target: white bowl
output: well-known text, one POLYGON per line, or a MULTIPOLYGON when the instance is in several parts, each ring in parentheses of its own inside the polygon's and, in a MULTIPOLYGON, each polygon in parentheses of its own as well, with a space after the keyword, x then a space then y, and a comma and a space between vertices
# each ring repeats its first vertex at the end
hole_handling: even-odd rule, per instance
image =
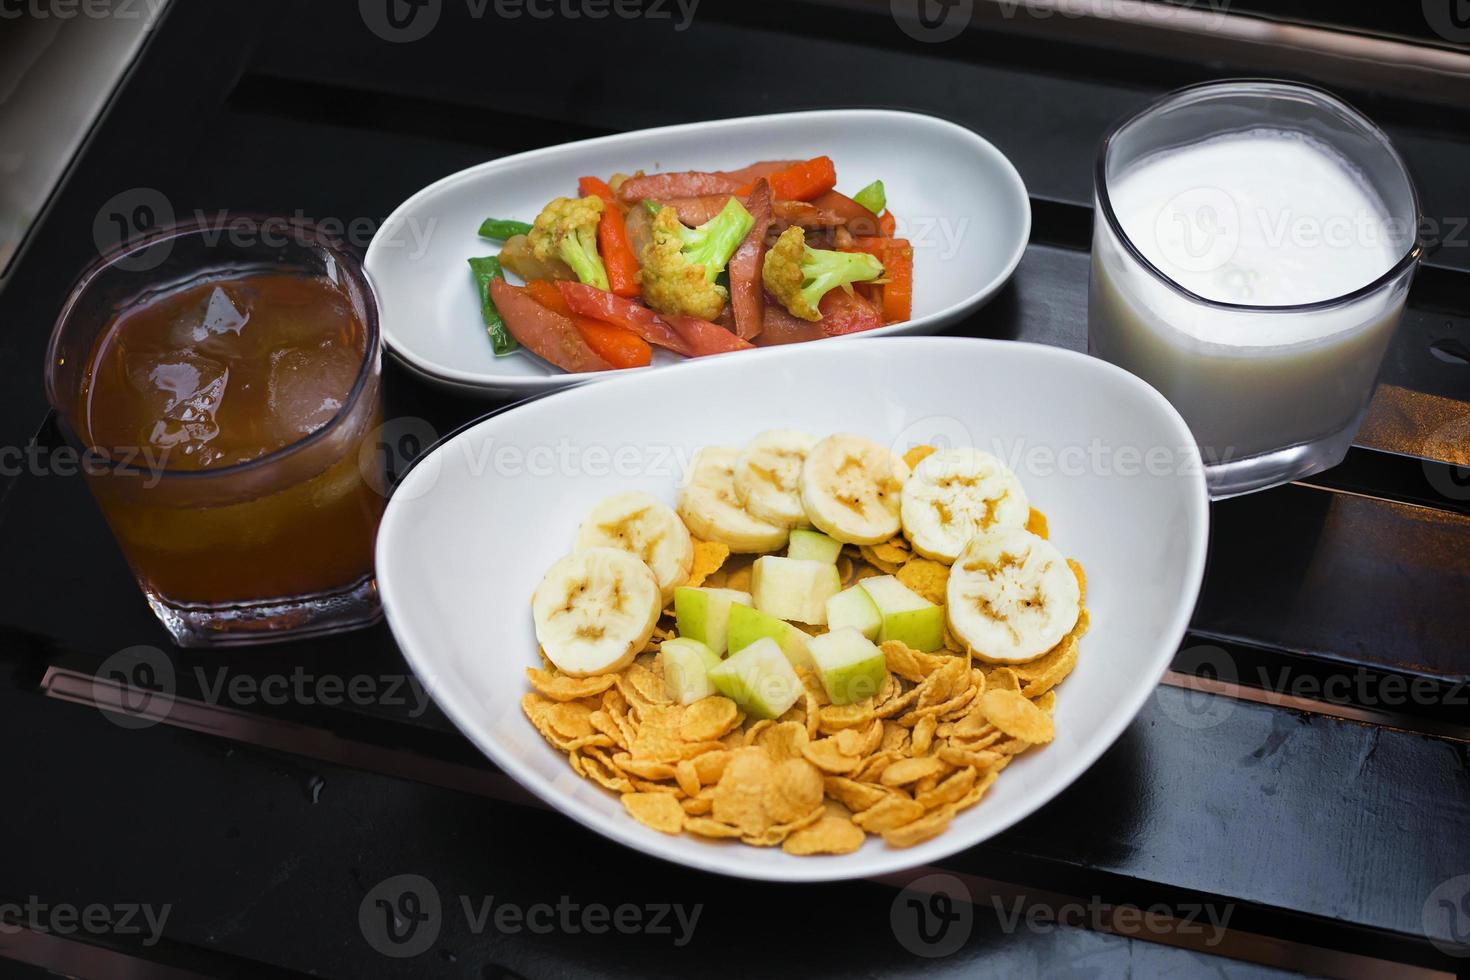
POLYGON ((373 239, 365 260, 379 298, 383 336, 388 346, 425 377, 461 391, 527 395, 623 374, 657 372, 688 360, 660 351, 649 369, 568 374, 523 351, 497 359, 486 336, 466 259, 496 253, 498 245, 478 237, 480 221, 491 216, 529 221, 554 197, 575 195, 578 177, 644 170, 731 169, 759 160, 832 156, 842 190, 851 194, 875 179, 882 179, 901 230, 914 244, 914 300, 911 320, 862 333, 861 337, 934 332, 976 310, 1004 284, 1019 263, 1031 231, 1028 192, 1013 166, 994 146, 970 130, 931 116, 887 110, 835 110, 756 116, 644 130, 545 148, 481 164, 444 178, 417 192, 393 212, 373 239))
POLYGON ((671 861, 724 874, 775 880, 822 880, 873 875, 931 862, 993 836, 1053 798, 1114 742, 1159 682, 1186 628, 1202 578, 1207 538, 1207 496, 1198 453, 1186 425, 1160 394, 1137 378, 1098 359, 1056 348, 1012 342, 955 338, 910 338, 765 351, 697 363, 683 370, 583 387, 494 414, 446 439, 411 470, 388 505, 377 542, 377 578, 390 625, 408 661, 448 716, 494 762, 550 805, 609 838, 671 861), (580 518, 600 497, 637 488, 674 503, 682 467, 700 445, 738 444, 765 428, 864 433, 902 449, 911 444, 976 445, 1013 462, 1034 504, 1050 518, 1052 541, 1086 567, 1092 628, 1082 641, 1079 666, 1057 690, 1055 743, 1019 757, 977 807, 958 815, 945 834, 911 849, 893 850, 874 837, 852 855, 797 858, 779 851, 654 832, 628 817, 616 796, 575 775, 563 755, 547 745, 519 710, 527 667, 538 663, 529 598, 545 569, 570 548, 580 518))

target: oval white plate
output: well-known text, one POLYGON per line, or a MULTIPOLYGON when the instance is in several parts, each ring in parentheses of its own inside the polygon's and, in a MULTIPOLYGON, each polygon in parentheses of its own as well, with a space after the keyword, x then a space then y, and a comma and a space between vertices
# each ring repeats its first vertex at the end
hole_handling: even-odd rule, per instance
MULTIPOLYGON (((422 375, 460 390, 527 395, 630 372, 567 374, 524 352, 497 358, 489 347, 466 259, 495 253, 499 245, 479 238, 476 231, 485 216, 531 221, 550 198, 574 195, 578 177, 644 170, 732 169, 757 160, 831 155, 836 165, 840 189, 850 193, 881 177, 901 230, 915 244, 913 319, 864 333, 864 339, 887 334, 932 333, 977 309, 1005 283, 1019 262, 1030 234, 1029 198, 1015 167, 991 144, 968 129, 934 117, 896 110, 836 110, 757 116, 645 130, 550 147, 481 164, 441 179, 415 194, 392 213, 372 241, 365 260, 380 302, 382 332, 387 345, 422 375)), ((661 351, 645 374, 686 360, 661 351)))
POLYGON ((774 880, 811 881, 874 875, 925 864, 991 837, 1050 800, 1088 767, 1121 733, 1159 682, 1186 628, 1202 579, 1207 537, 1207 498, 1197 450, 1184 422, 1158 393, 1134 376, 1087 355, 1024 343, 953 338, 919 338, 827 346, 807 345, 698 362, 683 370, 583 387, 490 416, 450 437, 411 470, 388 505, 377 541, 377 577, 389 623, 410 664, 449 717, 494 762, 551 806, 613 840, 684 865, 726 874, 774 880), (610 493, 640 488, 673 504, 683 465, 700 445, 734 444, 776 426, 866 434, 904 449, 911 444, 973 444, 1014 462, 1034 505, 1049 515, 1052 539, 1087 570, 1092 628, 1082 642, 1079 666, 1057 692, 1055 743, 1018 758, 979 805, 959 815, 945 834, 908 850, 892 850, 877 838, 849 856, 797 858, 781 851, 658 833, 634 822, 614 795, 579 777, 525 720, 518 703, 528 687, 523 670, 539 663, 528 599, 546 568, 569 549, 583 514, 610 493), (1172 463, 1141 463, 1158 446, 1172 463))

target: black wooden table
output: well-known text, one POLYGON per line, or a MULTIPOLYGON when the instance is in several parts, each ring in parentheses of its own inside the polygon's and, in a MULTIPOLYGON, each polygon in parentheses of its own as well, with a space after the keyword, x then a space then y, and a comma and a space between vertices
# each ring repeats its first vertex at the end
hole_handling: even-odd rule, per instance
MULTIPOLYGON (((1470 931, 1470 435, 1470 116, 1453 22, 1383 12, 1352 26, 1410 37, 1363 49, 1311 29, 1284 48, 1236 36, 1259 22, 1243 12, 1195 35, 1053 12, 1054 4, 976 2, 971 24, 944 42, 881 2, 698 3, 690 23, 677 3, 426 3, 382 19, 383 4, 179 1, 169 12, 37 230, 0 302, 0 584, 0 713, 7 741, 0 837, 0 974, 324 976, 790 975, 836 977, 936 971, 1004 976, 1464 974, 1470 931), (1206 588, 1172 672, 1116 746, 1056 801, 1002 836, 910 876, 831 886, 778 886, 717 878, 635 855, 540 807, 471 749, 416 687, 386 627, 237 654, 174 650, 146 607, 49 421, 40 383, 43 343, 73 277, 97 253, 97 228, 160 197, 177 218, 229 209, 340 221, 358 250, 399 200, 439 176, 492 157, 611 131, 761 112, 839 106, 895 106, 945 116, 981 132, 1014 160, 1033 195, 1034 236, 1012 285, 954 333, 1084 347, 1092 157, 1110 123, 1175 85, 1248 72, 1326 82, 1388 128, 1409 161, 1442 244, 1416 282, 1368 421, 1344 465, 1298 484, 1215 505, 1206 588), (969 899, 944 905, 933 888, 969 899)), ((441 434, 497 406, 432 390, 388 361, 388 415, 441 434)))

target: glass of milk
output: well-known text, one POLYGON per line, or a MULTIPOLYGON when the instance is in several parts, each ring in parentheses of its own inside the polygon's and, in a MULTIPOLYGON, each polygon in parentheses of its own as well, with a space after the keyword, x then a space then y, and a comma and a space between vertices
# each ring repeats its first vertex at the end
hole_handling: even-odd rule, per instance
POLYGON ((1089 312, 1089 351, 1142 377, 1165 395, 1186 419, 1201 450, 1212 495, 1219 498, 1273 486, 1331 467, 1342 460, 1359 426, 1421 254, 1418 197, 1402 160, 1383 132, 1349 105, 1316 88, 1266 80, 1238 80, 1194 86, 1171 93, 1120 125, 1104 140, 1097 163, 1089 312))

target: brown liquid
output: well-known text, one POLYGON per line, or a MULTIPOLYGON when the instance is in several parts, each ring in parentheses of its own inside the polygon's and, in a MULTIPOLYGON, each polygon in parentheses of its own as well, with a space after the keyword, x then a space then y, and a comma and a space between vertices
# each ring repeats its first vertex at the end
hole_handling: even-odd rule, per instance
POLYGON ((147 452, 171 469, 217 468, 256 459, 292 443, 329 421, 346 401, 362 363, 365 332, 344 295, 325 279, 296 275, 266 274, 202 282, 124 311, 101 336, 93 356, 83 416, 91 444, 126 453, 131 447, 147 452))
POLYGON ((384 503, 358 464, 362 439, 379 421, 376 362, 355 402, 351 396, 364 362, 368 333, 345 295, 326 279, 303 275, 263 273, 212 279, 160 295, 126 309, 98 336, 81 394, 82 439, 143 472, 131 477, 109 473, 92 477, 92 486, 134 569, 152 591, 173 603, 233 603, 310 595, 338 590, 371 574, 373 538, 384 503))

